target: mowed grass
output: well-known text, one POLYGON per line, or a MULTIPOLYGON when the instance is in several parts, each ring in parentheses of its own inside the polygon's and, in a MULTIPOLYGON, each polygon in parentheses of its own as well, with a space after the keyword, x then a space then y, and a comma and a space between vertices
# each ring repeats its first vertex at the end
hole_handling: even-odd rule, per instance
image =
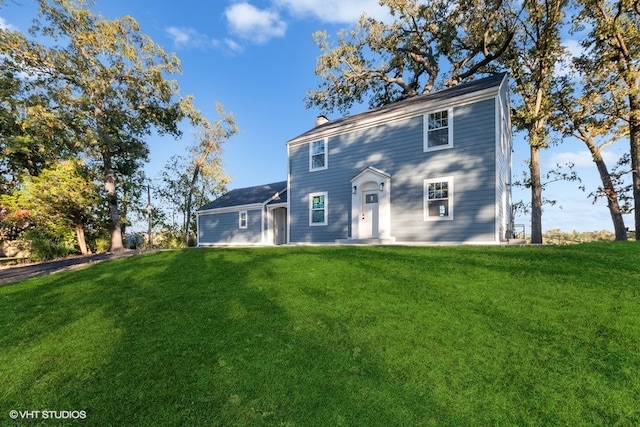
POLYGON ((101 263, 88 268, 0 287, 0 424, 6 425, 341 426, 412 426, 585 425, 630 426, 640 424, 640 247, 635 243, 601 243, 551 247, 292 247, 228 249, 197 249, 157 253, 101 263), (10 419, 10 411, 85 411, 86 419, 10 419))

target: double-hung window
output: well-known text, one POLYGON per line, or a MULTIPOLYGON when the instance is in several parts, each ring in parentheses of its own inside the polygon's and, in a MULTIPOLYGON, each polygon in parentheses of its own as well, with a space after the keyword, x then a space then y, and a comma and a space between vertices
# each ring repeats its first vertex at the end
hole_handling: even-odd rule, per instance
POLYGON ((248 223, 248 215, 247 211, 240 211, 239 214, 239 228, 242 229, 247 229, 248 223))
POLYGON ((323 192, 319 193, 313 193, 309 194, 309 226, 320 226, 327 225, 328 208, 327 199, 327 192, 323 192))
POLYGON ((447 178, 429 179, 424 181, 424 220, 428 221, 449 220, 453 219, 453 177, 445 177, 447 178))
POLYGON ((453 129, 452 124, 453 110, 451 109, 425 114, 424 118, 424 127, 425 131, 424 140, 424 151, 429 151, 449 148, 453 146, 453 129))
POLYGON ((327 138, 311 142, 309 147, 310 153, 310 171, 323 170, 328 168, 327 159, 327 155, 328 149, 327 138))

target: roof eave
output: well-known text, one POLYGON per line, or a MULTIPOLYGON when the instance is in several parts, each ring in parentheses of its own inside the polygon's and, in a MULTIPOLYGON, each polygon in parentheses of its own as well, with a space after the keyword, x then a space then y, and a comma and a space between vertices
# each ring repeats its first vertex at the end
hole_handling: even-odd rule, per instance
POLYGON ((403 108, 396 110, 397 105, 391 104, 388 106, 390 111, 384 113, 384 108, 367 111, 350 116, 347 116, 336 121, 327 123, 312 129, 286 142, 286 145, 293 146, 313 140, 342 134, 346 131, 352 131, 397 120, 402 118, 415 116, 417 114, 432 110, 453 104, 463 104, 498 94, 507 77, 505 73, 503 79, 498 83, 489 87, 471 92, 442 99, 436 99, 432 100, 428 99, 420 103, 410 104, 403 108), (377 111, 381 115, 372 114, 377 111), (362 118, 357 118, 362 114, 362 118))

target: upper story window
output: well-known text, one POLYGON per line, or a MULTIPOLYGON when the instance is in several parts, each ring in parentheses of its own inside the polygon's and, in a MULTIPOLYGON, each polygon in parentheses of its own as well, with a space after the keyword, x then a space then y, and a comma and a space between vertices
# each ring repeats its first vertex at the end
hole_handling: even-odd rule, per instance
POLYGON ((442 178, 426 180, 424 182, 424 218, 426 221, 441 220, 453 220, 453 177, 442 178))
POLYGON ((319 193, 313 193, 309 194, 310 207, 309 211, 310 215, 309 224, 312 226, 327 225, 327 192, 323 192, 319 193))
POLYGON ((248 225, 248 215, 247 211, 240 211, 239 214, 239 228, 242 229, 246 229, 248 225))
POLYGON ((328 150, 327 143, 327 138, 311 142, 310 145, 310 171, 313 171, 327 169, 327 154, 328 150))
POLYGON ((430 151, 453 147, 453 128, 452 126, 453 110, 449 109, 427 114, 424 117, 424 127, 425 131, 424 140, 424 151, 430 151))

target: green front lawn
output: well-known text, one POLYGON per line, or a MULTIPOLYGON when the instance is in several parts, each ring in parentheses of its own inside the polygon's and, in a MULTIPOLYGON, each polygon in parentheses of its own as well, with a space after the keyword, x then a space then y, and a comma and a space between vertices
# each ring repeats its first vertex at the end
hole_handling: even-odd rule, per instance
POLYGON ((89 268, 0 287, 0 425, 194 425, 357 426, 636 425, 640 424, 640 245, 629 242, 550 247, 294 247, 243 249, 198 249, 158 253, 100 263, 89 268), (12 411, 59 411, 35 418, 11 420, 12 411), (84 410, 85 420, 50 419, 84 410))

